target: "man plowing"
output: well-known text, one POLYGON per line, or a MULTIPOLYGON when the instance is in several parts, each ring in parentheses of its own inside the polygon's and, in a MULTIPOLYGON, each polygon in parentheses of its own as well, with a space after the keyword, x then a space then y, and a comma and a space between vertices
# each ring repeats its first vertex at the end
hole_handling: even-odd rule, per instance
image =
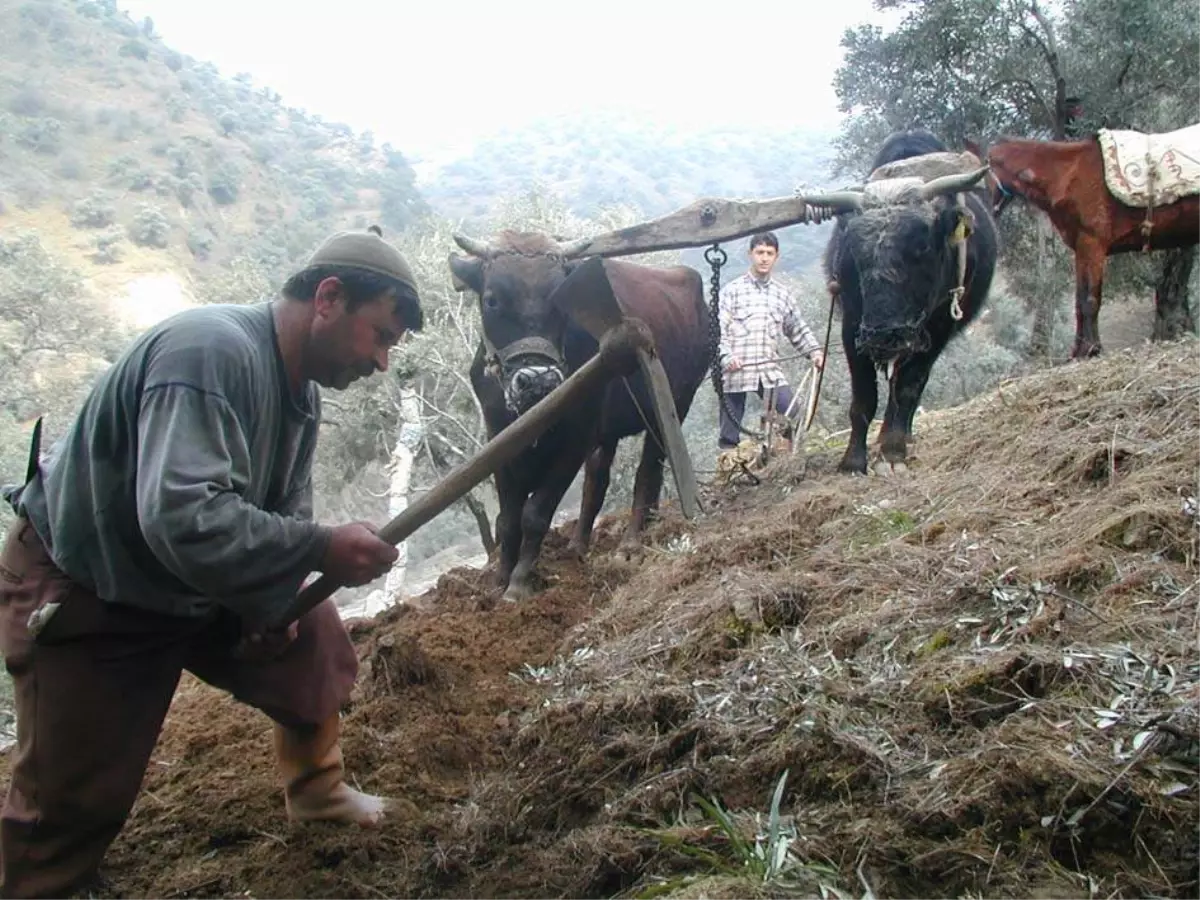
POLYGON ((92 877, 131 809, 183 669, 261 710, 274 721, 274 745, 289 816, 375 826, 388 801, 353 790, 344 780, 338 716, 357 675, 357 656, 331 599, 287 625, 286 614, 307 576, 318 571, 342 585, 362 585, 386 573, 398 551, 362 523, 332 527, 312 521, 312 466, 321 412, 318 385, 338 390, 387 367, 388 352, 405 331, 421 329, 423 316, 412 272, 399 252, 376 231, 331 236, 270 303, 203 306, 175 315, 142 334, 98 381, 65 436, 39 461, 36 438, 25 485, 5 492, 18 515, 0 555, 0 649, 14 684, 18 737, 9 789, 0 818, 0 893, 7 897, 65 896, 92 877))

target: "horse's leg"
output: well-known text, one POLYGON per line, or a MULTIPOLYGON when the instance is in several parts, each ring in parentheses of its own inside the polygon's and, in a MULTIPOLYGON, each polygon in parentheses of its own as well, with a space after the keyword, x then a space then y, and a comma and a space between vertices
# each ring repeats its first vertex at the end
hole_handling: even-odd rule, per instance
POLYGON ((1099 355, 1102 351, 1098 320, 1102 297, 1102 286, 1106 262, 1106 248, 1093 238, 1081 237, 1077 240, 1075 249, 1076 269, 1076 334, 1072 358, 1085 358, 1099 355))

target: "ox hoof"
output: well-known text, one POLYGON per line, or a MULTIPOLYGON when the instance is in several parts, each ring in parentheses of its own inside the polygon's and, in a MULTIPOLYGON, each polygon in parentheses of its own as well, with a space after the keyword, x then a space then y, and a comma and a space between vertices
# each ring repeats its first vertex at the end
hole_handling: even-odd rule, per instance
POLYGON ((585 560, 588 554, 588 547, 574 540, 567 545, 567 553, 568 557, 577 561, 581 562, 585 560))
POLYGON ((537 591, 529 579, 518 579, 512 581, 504 592, 502 598, 505 602, 514 603, 525 601, 535 595, 537 591))
POLYGON ((875 465, 874 470, 877 475, 884 477, 905 476, 908 472, 908 466, 904 461, 891 462, 881 459, 875 465))
POLYGON ((853 475, 866 475, 868 471, 868 460, 865 450, 848 447, 837 467, 838 473, 853 475))
POLYGON ((635 539, 624 539, 618 546, 617 551, 617 555, 626 562, 640 560, 644 553, 644 547, 640 541, 635 539))

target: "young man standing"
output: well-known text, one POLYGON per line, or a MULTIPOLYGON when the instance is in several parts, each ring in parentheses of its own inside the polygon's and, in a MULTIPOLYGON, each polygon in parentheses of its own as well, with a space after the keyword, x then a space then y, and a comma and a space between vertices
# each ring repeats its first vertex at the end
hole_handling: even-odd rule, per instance
POLYGON ((210 305, 181 312, 143 333, 100 379, 62 440, 39 463, 35 441, 28 482, 4 492, 18 515, 0 555, 0 651, 14 683, 18 738, 8 792, 0 817, 0 893, 5 897, 65 896, 92 878, 132 807, 183 669, 266 713, 274 722, 274 744, 288 816, 375 826, 388 801, 353 790, 344 780, 338 718, 357 674, 357 656, 331 599, 290 625, 280 620, 310 572, 322 572, 345 586, 364 584, 386 573, 398 552, 361 522, 332 527, 312 521, 312 464, 321 413, 318 385, 339 390, 388 366, 388 351, 406 331, 422 328, 423 316, 412 271, 399 252, 375 233, 337 233, 320 246, 274 301, 249 305, 210 305))
MULTIPOLYGON (((750 267, 748 272, 724 286, 719 297, 721 338, 720 353, 723 375, 723 390, 734 418, 721 405, 718 447, 723 451, 738 446, 747 393, 754 392, 762 399, 765 390, 774 389, 775 409, 785 414, 792 401, 792 392, 779 365, 777 344, 781 335, 786 336, 799 353, 805 354, 819 370, 826 362, 819 343, 797 312, 787 289, 771 276, 779 257, 778 239, 771 231, 753 235, 749 244, 750 267)), ((783 436, 790 437, 790 428, 783 436)))

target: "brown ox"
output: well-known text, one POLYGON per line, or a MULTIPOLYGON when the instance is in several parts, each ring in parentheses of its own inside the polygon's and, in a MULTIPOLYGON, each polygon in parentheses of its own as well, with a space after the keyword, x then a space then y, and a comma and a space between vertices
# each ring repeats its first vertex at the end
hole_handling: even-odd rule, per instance
MULTIPOLYGON (((578 264, 580 242, 562 244, 541 233, 503 231, 490 243, 455 235, 455 241, 468 255, 452 254, 448 261, 457 287, 477 294, 483 335, 469 374, 492 438, 513 423, 598 352, 597 340, 562 312, 561 291, 581 289, 565 281, 578 264)), ((533 571, 545 536, 560 501, 586 461, 585 484, 572 548, 580 557, 587 552, 595 519, 604 502, 618 441, 645 432, 625 546, 636 546, 647 515, 658 506, 666 447, 652 411, 651 398, 642 372, 610 382, 574 407, 529 448, 495 473, 500 508, 496 526, 499 547, 498 580, 507 600, 521 600, 534 592, 533 571)), ((606 277, 625 314, 641 320, 652 332, 658 355, 668 377, 678 419, 683 422, 710 363, 710 325, 700 275, 687 267, 654 268, 623 261, 605 260, 606 277)))
POLYGON ((987 157, 995 183, 997 215, 1012 196, 1019 196, 1045 212, 1076 259, 1076 333, 1072 358, 1089 357, 1101 353, 1098 321, 1107 256, 1147 248, 1155 250, 1185 247, 1200 243, 1200 198, 1193 194, 1151 209, 1130 207, 1118 201, 1106 186, 1101 146, 1095 137, 1077 141, 1054 141, 1001 139, 988 150, 987 157), (1142 227, 1149 223, 1148 235, 1142 227))

